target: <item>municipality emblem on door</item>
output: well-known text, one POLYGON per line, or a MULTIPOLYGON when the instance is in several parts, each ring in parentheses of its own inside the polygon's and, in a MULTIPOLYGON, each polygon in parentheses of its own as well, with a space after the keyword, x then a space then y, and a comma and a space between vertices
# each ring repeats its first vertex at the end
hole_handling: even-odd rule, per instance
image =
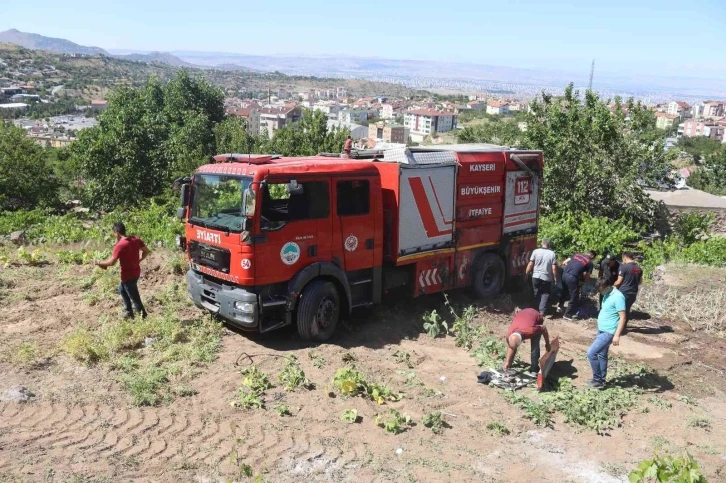
POLYGON ((358 246, 358 240, 356 236, 352 234, 345 240, 345 249, 350 252, 352 252, 356 250, 358 246))
POLYGON ((288 265, 292 265, 296 263, 300 257, 300 248, 298 244, 294 242, 287 242, 282 248, 280 254, 281 259, 284 264, 288 265))

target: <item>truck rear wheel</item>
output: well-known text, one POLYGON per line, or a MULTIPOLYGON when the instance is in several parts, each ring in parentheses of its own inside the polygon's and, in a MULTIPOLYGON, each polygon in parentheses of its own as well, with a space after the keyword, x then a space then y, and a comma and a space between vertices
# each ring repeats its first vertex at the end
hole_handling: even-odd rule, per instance
POLYGON ((303 290, 297 312, 297 326, 300 337, 305 340, 326 341, 332 336, 338 321, 340 313, 340 297, 334 283, 318 280, 310 283, 303 290))
POLYGON ((485 299, 495 297, 501 292, 505 279, 505 268, 504 263, 498 255, 493 253, 487 253, 480 257, 475 264, 472 279, 472 284, 474 292, 477 298, 485 299))

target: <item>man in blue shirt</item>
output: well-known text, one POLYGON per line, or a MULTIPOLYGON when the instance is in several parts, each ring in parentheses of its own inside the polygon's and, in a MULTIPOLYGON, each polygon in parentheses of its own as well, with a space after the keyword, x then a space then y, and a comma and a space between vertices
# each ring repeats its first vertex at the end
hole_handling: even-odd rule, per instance
POLYGON ((624 295, 617 289, 613 287, 611 280, 607 279, 599 279, 596 285, 596 289, 603 297, 601 309, 598 316, 598 333, 594 341, 586 353, 593 372, 593 379, 588 382, 589 386, 598 389, 604 389, 607 374, 608 354, 610 344, 618 346, 621 333, 625 327, 626 319, 626 303, 624 295))

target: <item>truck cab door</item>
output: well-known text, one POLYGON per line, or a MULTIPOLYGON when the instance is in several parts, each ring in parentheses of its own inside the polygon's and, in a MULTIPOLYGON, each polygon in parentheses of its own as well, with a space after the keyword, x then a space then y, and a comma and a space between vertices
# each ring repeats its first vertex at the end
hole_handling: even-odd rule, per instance
POLYGON ((298 188, 293 190, 287 187, 291 180, 275 180, 262 187, 258 237, 255 243, 255 277, 257 286, 289 281, 303 268, 329 255, 331 226, 330 215, 330 184, 328 179, 306 179, 297 182, 298 188))
POLYGON ((373 303, 374 297, 376 275, 374 271, 376 242, 375 237, 376 231, 375 198, 371 196, 371 183, 369 179, 364 177, 349 177, 335 180, 335 196, 336 222, 339 226, 337 241, 338 247, 334 250, 343 264, 350 286, 353 306, 367 305, 373 303))

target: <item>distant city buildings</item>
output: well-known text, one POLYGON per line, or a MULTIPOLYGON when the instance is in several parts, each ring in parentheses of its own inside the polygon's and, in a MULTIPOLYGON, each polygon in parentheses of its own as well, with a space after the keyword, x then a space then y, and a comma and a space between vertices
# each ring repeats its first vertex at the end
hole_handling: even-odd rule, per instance
POLYGON ((682 135, 686 137, 695 137, 702 136, 721 142, 724 140, 724 129, 726 128, 725 123, 720 123, 716 121, 687 119, 684 123, 682 135))
POLYGON ((404 126, 409 129, 412 139, 419 138, 422 140, 425 136, 452 131, 456 128, 458 116, 454 113, 435 110, 436 109, 416 109, 418 110, 407 111, 404 116, 404 126))
POLYGON ((691 117, 691 107, 688 103, 681 101, 674 101, 669 103, 668 102, 666 113, 670 115, 678 116, 681 120, 690 117, 691 117))
POLYGON ((264 107, 259 110, 259 133, 266 132, 270 139, 274 136, 275 132, 285 126, 299 121, 302 116, 302 107, 288 105, 277 107, 264 107))

